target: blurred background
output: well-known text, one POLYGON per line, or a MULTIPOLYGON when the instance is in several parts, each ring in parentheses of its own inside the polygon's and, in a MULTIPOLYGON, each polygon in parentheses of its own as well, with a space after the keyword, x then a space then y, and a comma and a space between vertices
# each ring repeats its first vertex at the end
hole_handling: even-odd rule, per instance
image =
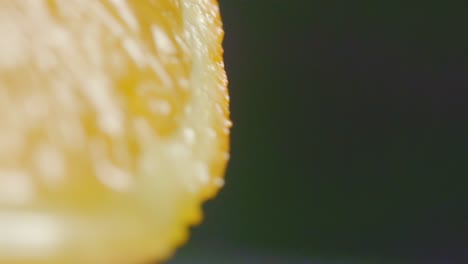
POLYGON ((204 224, 194 229, 189 244, 180 250, 170 264, 227 263, 324 263, 468 263, 468 71, 466 26, 468 22, 465 7, 442 1, 428 1, 421 3, 382 1, 219 0, 226 32, 225 43, 225 62, 229 78, 234 126, 232 132, 232 159, 229 165, 226 186, 216 199, 206 203, 204 224))

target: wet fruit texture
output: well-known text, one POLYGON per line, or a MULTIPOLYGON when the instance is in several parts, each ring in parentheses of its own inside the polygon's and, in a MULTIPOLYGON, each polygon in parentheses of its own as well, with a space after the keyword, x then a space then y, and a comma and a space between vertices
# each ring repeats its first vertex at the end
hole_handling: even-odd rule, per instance
POLYGON ((128 264, 164 260, 172 254, 174 249, 187 239, 189 225, 198 223, 201 219, 200 203, 214 195, 223 184, 223 175, 228 156, 228 139, 229 129, 227 83, 223 64, 221 43, 223 35, 217 4, 214 0, 9 0, 0 3, 0 263, 95 264, 128 264))

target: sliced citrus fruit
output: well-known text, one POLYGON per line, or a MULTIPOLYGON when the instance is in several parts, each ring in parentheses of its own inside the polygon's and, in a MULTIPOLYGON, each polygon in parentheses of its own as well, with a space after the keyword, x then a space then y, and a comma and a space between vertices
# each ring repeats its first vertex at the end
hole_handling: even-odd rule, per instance
POLYGON ((14 1, 0 1, 0 263, 95 264, 125 264, 165 260, 187 237, 187 228, 201 220, 201 203, 214 195, 223 184, 223 176, 228 156, 229 122, 227 84, 223 63, 221 42, 223 34, 217 3, 213 0, 26 0, 14 1))

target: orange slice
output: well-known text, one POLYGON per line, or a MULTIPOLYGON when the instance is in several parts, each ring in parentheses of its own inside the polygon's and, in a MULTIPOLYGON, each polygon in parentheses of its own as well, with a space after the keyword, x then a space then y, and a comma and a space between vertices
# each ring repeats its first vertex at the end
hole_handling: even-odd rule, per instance
POLYGON ((223 176, 228 156, 229 119, 227 85, 223 62, 221 44, 223 32, 216 0, 20 0, 0 1, 0 263, 95 264, 126 264, 165 260, 187 239, 188 227, 201 221, 201 202, 214 196, 223 183, 223 176))

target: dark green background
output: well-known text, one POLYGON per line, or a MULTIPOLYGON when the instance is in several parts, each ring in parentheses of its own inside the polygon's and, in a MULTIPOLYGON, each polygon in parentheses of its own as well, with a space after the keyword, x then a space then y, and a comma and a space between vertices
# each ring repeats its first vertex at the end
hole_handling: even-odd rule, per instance
POLYGON ((388 1, 341 1, 219 0, 226 31, 225 46, 225 61, 229 78, 234 126, 232 132, 232 156, 227 175, 227 185, 216 199, 206 204, 206 221, 194 231, 190 243, 178 253, 173 263, 328 263, 324 260, 361 261, 356 263, 437 263, 468 263, 468 197, 467 193, 468 155, 468 67, 466 56, 468 49, 466 8, 442 1, 417 3, 388 1))

